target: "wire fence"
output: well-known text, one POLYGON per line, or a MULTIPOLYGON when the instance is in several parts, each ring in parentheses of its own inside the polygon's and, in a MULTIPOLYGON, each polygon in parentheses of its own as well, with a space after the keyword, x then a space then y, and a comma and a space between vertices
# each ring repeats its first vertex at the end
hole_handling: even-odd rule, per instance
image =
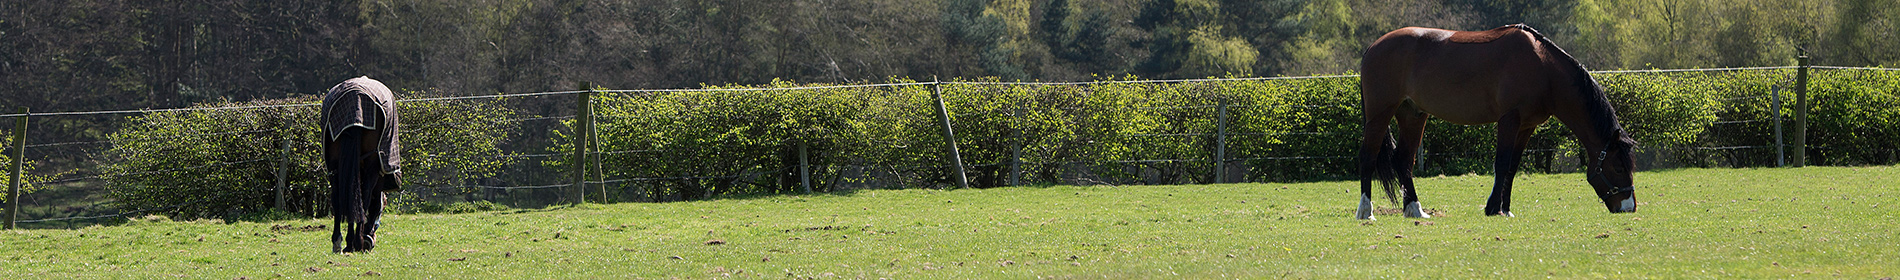
MULTIPOLYGON (((1188 184, 1352 179, 1359 135, 1356 75, 1166 80, 1120 80, 1064 83, 967 81, 808 86, 783 84, 706 89, 588 90, 445 97, 411 91, 404 103, 405 189, 391 195, 399 211, 428 210, 459 202, 487 202, 514 207, 537 207, 559 203, 693 200, 725 195, 849 191, 858 189, 976 187, 1046 184, 1188 184)), ((20 206, 21 225, 30 228, 78 227, 151 213, 237 220, 276 209, 307 216, 324 216, 328 192, 315 125, 315 97, 267 102, 217 104, 191 108, 0 115, 8 119, 28 118, 38 127, 24 143, 8 143, 8 158, 24 146, 29 192, 5 203, 20 206), (202 194, 160 199, 145 198, 181 189, 202 194)), ((1642 133, 1638 168, 1787 166, 1798 66, 1711 69, 1596 71, 1631 130, 1642 133), (1686 114, 1644 107, 1690 107, 1686 114)), ((1419 175, 1489 173, 1493 130, 1489 125, 1461 126, 1433 120, 1419 158, 1419 175)), ((1809 135, 1808 162, 1818 164, 1894 164, 1891 125, 1864 129, 1824 127, 1809 135)), ((1524 164, 1532 172, 1577 172, 1580 150, 1561 123, 1550 122, 1534 136, 1524 164)), ((1871 84, 1871 89, 1831 88, 1894 103, 1892 68, 1817 67, 1810 79, 1838 84, 1871 84)), ((1866 100, 1810 94, 1819 103, 1809 119, 1858 114, 1835 105, 1866 100)))

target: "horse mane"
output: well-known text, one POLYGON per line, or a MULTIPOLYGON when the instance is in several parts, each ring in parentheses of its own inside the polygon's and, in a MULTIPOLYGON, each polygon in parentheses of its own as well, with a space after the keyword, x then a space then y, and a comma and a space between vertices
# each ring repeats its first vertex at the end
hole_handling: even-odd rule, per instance
POLYGON ((1620 148, 1627 148, 1636 145, 1635 141, 1621 125, 1618 117, 1602 88, 1590 75, 1587 69, 1578 61, 1551 41, 1541 33, 1527 25, 1521 23, 1503 26, 1523 30, 1530 33, 1545 48, 1552 51, 1547 53, 1554 55, 1559 61, 1561 65, 1568 65, 1572 73, 1573 84, 1578 87, 1577 92, 1583 101, 1583 105, 1593 127, 1604 139, 1605 149, 1620 148))
POLYGON ((1511 29, 1522 24, 1516 25, 1508 25, 1484 31, 1454 31, 1446 40, 1450 42, 1465 44, 1474 44, 1489 43, 1515 31, 1511 29))

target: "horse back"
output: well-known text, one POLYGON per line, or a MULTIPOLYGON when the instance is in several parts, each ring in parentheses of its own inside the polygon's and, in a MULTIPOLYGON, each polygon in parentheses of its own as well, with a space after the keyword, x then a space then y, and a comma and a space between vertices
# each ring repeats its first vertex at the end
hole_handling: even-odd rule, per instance
POLYGON ((322 105, 321 122, 326 139, 333 140, 347 129, 362 128, 376 136, 374 148, 366 151, 376 151, 381 174, 396 174, 400 172, 401 154, 399 131, 401 126, 397 109, 397 101, 390 89, 380 82, 366 77, 360 77, 347 80, 330 89, 326 94, 322 105))
POLYGON ((1362 62, 1362 94, 1369 106, 1392 106, 1408 100, 1420 110, 1453 123, 1474 124, 1494 122, 1508 110, 1525 107, 1544 100, 1552 75, 1539 43, 1530 33, 1508 26, 1485 31, 1456 31, 1430 28, 1408 27, 1387 33, 1370 46, 1362 62))

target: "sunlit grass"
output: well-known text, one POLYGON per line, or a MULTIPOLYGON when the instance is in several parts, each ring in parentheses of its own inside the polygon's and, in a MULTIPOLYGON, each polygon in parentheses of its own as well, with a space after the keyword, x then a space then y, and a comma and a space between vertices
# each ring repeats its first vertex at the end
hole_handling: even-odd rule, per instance
POLYGON ((1442 213, 1433 219, 1405 219, 1390 211, 1372 223, 1351 219, 1357 182, 1151 186, 1026 187, 980 190, 883 190, 824 195, 739 198, 683 203, 593 205, 447 215, 396 215, 387 218, 381 247, 371 254, 329 254, 328 229, 308 231, 328 220, 301 220, 272 223, 137 221, 124 225, 67 230, 31 230, 0 233, 0 274, 36 279, 190 277, 216 279, 376 275, 406 277, 610 278, 643 277, 1032 278, 1042 276, 1085 278, 1232 278, 1295 277, 1520 278, 1550 276, 1562 278, 1876 278, 1900 275, 1898 206, 1900 167, 1815 167, 1798 169, 1698 169, 1639 173, 1640 213, 1608 214, 1577 173, 1519 177, 1512 219, 1480 215, 1491 178, 1478 176, 1423 178, 1419 182, 1424 205, 1442 213))

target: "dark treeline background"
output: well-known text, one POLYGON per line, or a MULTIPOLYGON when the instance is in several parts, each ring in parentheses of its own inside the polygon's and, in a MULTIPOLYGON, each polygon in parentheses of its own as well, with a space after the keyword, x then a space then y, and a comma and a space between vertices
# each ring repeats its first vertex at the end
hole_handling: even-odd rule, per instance
POLYGON ((575 89, 583 81, 611 88, 677 88, 713 84, 762 84, 778 79, 825 83, 880 82, 896 76, 913 78, 997 76, 1006 79, 1067 81, 1095 79, 1094 75, 1137 75, 1144 78, 1194 78, 1229 74, 1261 76, 1337 73, 1355 70, 1363 47, 1384 32, 1407 25, 1472 30, 1522 22, 1534 26, 1595 69, 1720 67, 1793 65, 1798 46, 1812 52, 1815 64, 1852 66, 1899 65, 1900 0, 1612 0, 1553 1, 1515 0, 674 0, 486 0, 452 1, 403 0, 241 1, 30 0, 0 3, 0 101, 9 113, 24 105, 41 112, 180 107, 204 101, 276 98, 315 93, 351 76, 368 75, 398 87, 454 95, 575 89))

